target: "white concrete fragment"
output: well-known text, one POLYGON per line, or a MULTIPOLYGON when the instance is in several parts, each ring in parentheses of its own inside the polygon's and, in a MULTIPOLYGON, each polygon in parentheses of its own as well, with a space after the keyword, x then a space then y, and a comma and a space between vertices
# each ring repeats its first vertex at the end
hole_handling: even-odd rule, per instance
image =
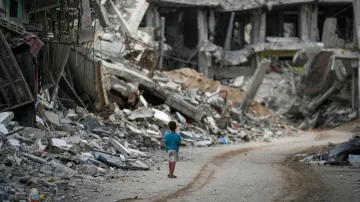
POLYGON ((132 112, 128 119, 130 120, 134 120, 140 118, 150 118, 154 116, 155 112, 154 113, 153 109, 149 108, 141 108, 139 109, 138 109, 132 112))
POLYGON ((0 124, 0 133, 7 134, 8 133, 8 129, 4 126, 6 125, 0 124))
POLYGON ((143 19, 147 9, 149 5, 150 4, 145 1, 147 0, 137 0, 135 6, 136 7, 132 10, 130 18, 128 21, 129 26, 132 33, 136 33, 137 29, 138 30, 141 20, 143 19))
POLYGON ((131 152, 116 140, 114 138, 110 137, 109 140, 109 142, 113 145, 116 150, 125 156, 125 158, 128 158, 129 155, 130 157, 131 153, 131 152))
POLYGON ((143 107, 148 107, 149 106, 148 103, 142 95, 141 96, 140 94, 138 103, 136 107, 138 108, 143 107))
POLYGON ((65 140, 61 139, 53 138, 52 140, 52 144, 55 146, 65 148, 70 148, 73 146, 68 144, 67 144, 65 140))
POLYGON ((20 146, 20 141, 19 141, 15 139, 10 139, 9 141, 12 146, 20 146))
POLYGON ((174 91, 179 91, 181 88, 181 86, 171 81, 167 82, 164 86, 165 89, 168 89, 174 91))
POLYGON ((4 112, 0 113, 0 123, 6 126, 9 124, 14 117, 14 113, 12 112, 4 112))
POLYGON ((142 157, 148 157, 148 154, 144 153, 146 152, 141 152, 141 151, 129 148, 128 147, 128 152, 129 150, 132 154, 142 157))
POLYGON ((203 141, 199 141, 195 142, 195 146, 200 147, 205 147, 210 145, 214 143, 213 142, 209 140, 201 140, 203 141))
POLYGON ((237 87, 241 87, 244 83, 244 78, 246 77, 242 76, 237 77, 235 78, 233 84, 232 82, 232 86, 237 87))
POLYGON ((57 114, 47 110, 43 110, 44 116, 48 122, 49 122, 53 125, 58 126, 60 125, 60 120, 58 115, 57 114))
POLYGON ((165 125, 167 125, 171 120, 171 118, 165 113, 161 111, 156 109, 151 109, 155 112, 154 116, 154 120, 155 119, 161 123, 165 125))

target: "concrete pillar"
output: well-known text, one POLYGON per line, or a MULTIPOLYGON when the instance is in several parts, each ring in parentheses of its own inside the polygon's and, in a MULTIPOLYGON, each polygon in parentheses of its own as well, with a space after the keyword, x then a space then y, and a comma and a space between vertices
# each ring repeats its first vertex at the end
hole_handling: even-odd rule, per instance
POLYGON ((261 85, 264 78, 267 70, 268 70, 270 64, 270 60, 265 59, 259 63, 259 69, 258 67, 250 82, 249 87, 246 92, 245 97, 240 108, 241 110, 246 112, 248 108, 251 104, 253 100, 253 99, 257 93, 258 90, 261 85))
POLYGON ((234 35, 234 40, 236 44, 237 45, 233 47, 236 47, 238 49, 242 49, 245 45, 245 24, 242 22, 235 22, 234 35))
POLYGON ((154 21, 155 27, 158 31, 157 35, 158 37, 161 33, 160 34, 161 21, 161 17, 159 12, 157 8, 155 7, 153 7, 154 17, 154 21))
POLYGON ((306 41, 315 41, 317 40, 318 26, 318 9, 317 5, 307 4, 302 4, 299 9, 299 36, 301 40, 306 41))
POLYGON ((322 36, 322 41, 324 44, 324 48, 336 48, 339 46, 340 40, 337 35, 336 33, 337 27, 337 19, 335 18, 327 18, 324 23, 323 31, 322 36))
POLYGON ((208 24, 209 26, 210 38, 213 38, 215 34, 216 21, 214 11, 212 10, 210 10, 208 24))
POLYGON ((259 34, 259 42, 261 43, 266 41, 266 11, 265 13, 264 11, 260 13, 260 21, 259 25, 260 23, 259 29, 260 27, 259 34))
POLYGON ((317 41, 318 37, 318 7, 317 5, 313 5, 312 8, 312 10, 310 14, 311 20, 310 18, 311 22, 310 37, 311 41, 317 41))
POLYGON ((145 18, 146 27, 154 27, 155 25, 155 14, 153 10, 153 6, 149 6, 149 8, 147 10, 145 18))
POLYGON ((208 24, 206 14, 204 10, 199 9, 197 13, 197 17, 198 35, 198 69, 200 73, 207 77, 208 75, 208 68, 210 64, 211 60, 211 58, 208 58, 205 51, 202 50, 202 46, 208 43, 208 24))
POLYGON ((299 35, 300 39, 304 41, 308 41, 309 39, 309 26, 310 28, 308 16, 309 10, 309 5, 307 4, 302 4, 299 9, 299 19, 298 17, 299 23, 299 35))
POLYGON ((254 11, 251 16, 251 23, 252 27, 251 34, 251 42, 252 44, 265 42, 266 36, 266 12, 265 12, 261 10, 256 10, 258 11, 254 11))

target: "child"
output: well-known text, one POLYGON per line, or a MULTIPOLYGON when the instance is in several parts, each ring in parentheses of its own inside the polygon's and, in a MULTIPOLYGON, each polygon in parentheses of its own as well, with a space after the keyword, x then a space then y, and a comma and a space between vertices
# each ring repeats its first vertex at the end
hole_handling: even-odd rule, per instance
POLYGON ((174 172, 176 163, 179 159, 179 155, 178 154, 179 150, 179 146, 182 141, 182 139, 178 133, 176 133, 177 125, 175 121, 170 121, 168 124, 168 125, 170 132, 167 132, 164 137, 164 141, 166 145, 166 150, 168 158, 169 164, 169 172, 168 177, 171 178, 178 178, 173 174, 174 172))

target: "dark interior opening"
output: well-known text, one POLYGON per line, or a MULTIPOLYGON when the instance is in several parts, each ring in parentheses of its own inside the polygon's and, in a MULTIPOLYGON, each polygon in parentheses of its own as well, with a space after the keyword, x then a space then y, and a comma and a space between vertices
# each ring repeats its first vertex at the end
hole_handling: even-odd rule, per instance
POLYGON ((12 0, 11 2, 10 0, 10 17, 17 17, 18 2, 16 0, 12 0))
POLYGON ((327 17, 328 18, 337 18, 337 31, 338 37, 346 41, 352 41, 353 31, 353 18, 354 14, 353 12, 353 8, 351 4, 336 4, 336 6, 332 5, 319 5, 318 9, 319 11, 318 21, 319 35, 321 41, 322 39, 322 35, 324 23, 327 17))
POLYGON ((215 14, 216 20, 215 34, 214 43, 219 46, 223 47, 225 42, 227 30, 228 28, 230 17, 231 13, 219 12, 215 14))
POLYGON ((197 12, 192 9, 188 9, 188 8, 183 10, 183 29, 182 29, 184 40, 184 45, 190 48, 193 48, 197 46, 198 44, 198 38, 197 19, 197 12))

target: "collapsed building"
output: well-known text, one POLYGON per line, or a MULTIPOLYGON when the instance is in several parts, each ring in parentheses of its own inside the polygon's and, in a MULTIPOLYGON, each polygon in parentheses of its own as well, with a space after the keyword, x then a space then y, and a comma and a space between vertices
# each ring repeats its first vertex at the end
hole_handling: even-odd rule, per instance
MULTIPOLYGON (((57 99, 70 106, 74 100, 77 105, 97 111, 109 104, 108 92, 115 81, 108 75, 114 75, 141 88, 146 92, 154 91, 153 81, 133 71, 126 73, 125 69, 133 68, 147 72, 151 78, 155 69, 170 70, 185 67, 194 68, 205 76, 216 80, 231 79, 240 76, 253 76, 262 58, 272 58, 271 67, 277 69, 283 67, 302 72, 310 72, 311 76, 315 77, 312 69, 321 73, 330 67, 336 70, 342 60, 351 61, 347 65, 353 65, 358 55, 353 51, 358 46, 353 42, 355 26, 352 0, 340 1, 327 0, 317 1, 230 1, 199 1, 173 0, 147 1, 143 0, 133 1, 49 1, 36 0, 32 1, 2 1, 2 29, 14 36, 22 36, 26 33, 33 33, 45 43, 37 60, 33 60, 35 69, 39 70, 39 79, 28 71, 24 76, 31 91, 40 89, 42 97, 50 103, 57 99), (312 58, 320 52, 327 58, 319 57, 319 61, 328 60, 328 65, 320 70, 315 70, 318 64, 312 58), (304 65, 311 60, 313 64, 304 65)), ((298 88, 297 93, 308 96, 307 88, 312 87, 313 83, 304 81, 298 88)), ((317 91, 310 96, 316 96, 324 91, 324 84, 327 75, 318 84, 317 91)), ((355 84, 351 90, 353 110, 358 108, 356 102, 355 84)), ((157 91, 156 96, 166 103, 165 93, 157 91)), ((2 111, 18 108, 5 103, 2 111)), ((36 123, 33 115, 29 125, 36 123)), ((38 48, 43 45, 31 43, 38 48)), ((38 93, 34 91, 36 101, 38 93)), ((23 100, 30 102, 28 97, 23 100)))
MULTIPOLYGON (((355 11, 360 3, 344 0, 227 1, 153 0, 5 0, 0 2, 0 132, 2 139, 0 150, 2 164, 1 173, 9 173, 11 167, 37 178, 57 174, 72 176, 80 173, 95 176, 117 169, 147 170, 161 160, 147 153, 163 146, 161 141, 168 122, 175 118, 178 122, 185 145, 204 146, 255 141, 270 141, 270 138, 293 134, 297 129, 285 125, 277 119, 304 129, 323 126, 334 127, 359 116, 359 33, 360 17, 355 11)), ((59 183, 43 182, 27 179, 26 183, 60 187, 59 183)))

